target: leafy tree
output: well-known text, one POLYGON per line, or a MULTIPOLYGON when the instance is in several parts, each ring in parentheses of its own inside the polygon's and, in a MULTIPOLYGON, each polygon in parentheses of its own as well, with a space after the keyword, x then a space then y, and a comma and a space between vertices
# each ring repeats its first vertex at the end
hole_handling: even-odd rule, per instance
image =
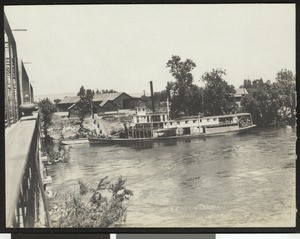
POLYGON ((63 204, 59 205, 57 209, 52 214, 52 224, 56 227, 73 227, 77 228, 86 227, 90 228, 95 227, 119 227, 126 219, 127 209, 123 202, 128 201, 132 195, 133 197, 133 192, 125 187, 125 180, 120 176, 116 183, 110 183, 106 177, 100 180, 96 188, 91 188, 82 181, 78 181, 79 185, 80 193, 74 193, 67 195, 63 204))
POLYGON ((229 85, 222 77, 226 74, 225 70, 218 69, 214 69, 210 72, 203 73, 201 80, 205 83, 204 93, 204 103, 203 101, 204 109, 204 113, 207 115, 220 115, 232 113, 236 111, 237 106, 234 98, 235 90, 233 85, 229 85))
POLYGON ((55 111, 56 113, 56 108, 54 104, 48 99, 50 98, 44 98, 44 99, 38 102, 38 106, 40 111, 41 117, 41 121, 45 137, 47 134, 47 130, 50 125, 52 120, 52 116, 55 111))
POLYGON ((269 81, 265 82, 261 79, 257 79, 252 81, 246 80, 244 82, 244 86, 247 90, 249 94, 243 97, 241 104, 245 111, 251 113, 254 123, 260 126, 264 126, 271 125, 275 124, 278 120, 278 112, 279 106, 277 100, 277 91, 276 84, 273 84, 269 81))
POLYGON ((60 99, 55 99, 53 100, 56 105, 62 100, 60 99))
POLYGON ((77 103, 79 110, 78 116, 79 116, 81 127, 85 117, 90 114, 91 106, 92 102, 95 92, 89 89, 85 90, 85 89, 82 85, 77 95, 78 96, 80 97, 79 101, 77 103))
POLYGON ((174 82, 168 82, 166 89, 166 93, 170 96, 171 108, 171 115, 175 116, 186 115, 191 115, 193 111, 191 108, 192 106, 188 103, 191 101, 190 97, 193 97, 189 92, 192 88, 195 89, 193 82, 193 76, 190 72, 197 66, 191 59, 187 59, 183 62, 179 56, 174 56, 167 62, 166 67, 170 69, 169 71, 176 81, 174 82))
MULTIPOLYGON (((155 110, 166 110, 166 104, 168 96, 167 92, 168 91, 164 90, 160 92, 154 92, 153 97, 155 110)), ((149 108, 152 108, 152 104, 151 99, 152 98, 148 97, 145 102, 146 102, 146 106, 149 108)), ((143 99, 145 99, 144 95, 142 98, 143 99)))
POLYGON ((116 93, 118 92, 112 89, 107 90, 109 89, 104 89, 106 90, 102 90, 101 93, 116 93))
POLYGON ((188 92, 186 93, 187 97, 187 102, 189 106, 189 114, 192 115, 198 115, 199 113, 203 113, 204 111, 203 105, 204 89, 196 85, 191 85, 188 92))
POLYGON ((265 82, 261 79, 253 80, 244 80, 244 86, 247 90, 249 94, 242 99, 242 105, 244 109, 252 114, 253 121, 260 126, 265 126, 277 124, 284 125, 288 124, 293 125, 295 124, 295 77, 291 71, 285 69, 278 72, 276 76, 276 82, 272 83, 269 81, 265 82))
POLYGON ((96 94, 109 93, 116 93, 118 92, 112 89, 104 89, 102 90, 96 89, 96 93, 95 91, 96 94))
POLYGON ((277 102, 279 106, 279 117, 282 123, 294 125, 295 123, 295 98, 296 88, 295 84, 296 84, 295 78, 291 70, 284 69, 284 70, 279 71, 276 76, 276 81, 275 85, 277 93, 277 102))

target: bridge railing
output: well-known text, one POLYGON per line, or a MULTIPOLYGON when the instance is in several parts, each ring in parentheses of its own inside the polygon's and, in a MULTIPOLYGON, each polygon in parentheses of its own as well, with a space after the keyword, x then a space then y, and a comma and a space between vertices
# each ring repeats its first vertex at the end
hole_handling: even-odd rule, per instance
POLYGON ((4 81, 5 111, 6 127, 8 127, 12 124, 17 122, 21 116, 21 112, 19 110, 19 106, 21 103, 21 99, 20 82, 18 60, 16 43, 6 16, 4 14, 4 55, 5 59, 4 64, 5 62, 4 70, 5 76, 4 81))
POLYGON ((5 161, 6 209, 6 227, 30 227, 43 226, 50 227, 48 210, 45 196, 43 180, 41 175, 40 142, 38 113, 34 113, 33 116, 22 117, 5 135, 5 161))

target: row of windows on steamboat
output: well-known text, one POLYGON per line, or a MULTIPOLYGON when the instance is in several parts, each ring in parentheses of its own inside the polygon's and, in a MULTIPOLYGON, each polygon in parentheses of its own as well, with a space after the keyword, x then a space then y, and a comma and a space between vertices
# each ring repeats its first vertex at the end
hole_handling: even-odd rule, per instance
POLYGON ((175 120, 170 121, 167 119, 167 115, 161 114, 159 115, 154 115, 138 116, 134 117, 133 122, 136 123, 141 123, 160 122, 168 122, 168 120, 170 125, 171 125, 176 122, 176 124, 180 125, 181 124, 190 124, 195 123, 193 124, 200 122, 200 123, 205 122, 213 122, 218 123, 216 122, 225 123, 229 123, 233 122, 233 117, 215 118, 205 118, 195 119, 185 120, 185 119, 174 121, 175 120))

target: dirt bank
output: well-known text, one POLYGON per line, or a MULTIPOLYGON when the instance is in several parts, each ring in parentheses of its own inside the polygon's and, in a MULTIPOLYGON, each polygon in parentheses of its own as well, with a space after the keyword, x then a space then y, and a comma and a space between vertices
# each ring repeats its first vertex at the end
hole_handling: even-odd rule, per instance
POLYGON ((124 124, 129 121, 131 121, 131 116, 117 115, 115 116, 105 116, 99 117, 97 118, 97 122, 102 132, 102 134, 107 135, 117 136, 120 133, 125 131, 125 128, 124 124))
MULTIPOLYGON (((69 118, 65 116, 58 113, 54 113, 53 115, 52 122, 51 126, 48 128, 48 132, 51 137, 55 140, 62 139, 76 138, 82 136, 80 137, 88 136, 86 135, 79 135, 80 123, 78 118, 69 118)), ((88 133, 89 132, 94 132, 95 130, 94 120, 90 118, 86 118, 83 123, 84 132, 88 133)))

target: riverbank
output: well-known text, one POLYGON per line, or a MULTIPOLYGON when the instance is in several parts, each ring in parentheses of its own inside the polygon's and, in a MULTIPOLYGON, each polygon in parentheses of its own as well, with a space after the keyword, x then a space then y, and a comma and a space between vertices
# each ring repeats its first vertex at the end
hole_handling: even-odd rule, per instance
POLYGON ((67 139, 86 138, 90 134, 100 133, 108 136, 117 135, 121 132, 125 131, 124 123, 129 121, 131 119, 130 116, 123 116, 125 115, 117 116, 98 116, 94 119, 90 118, 85 118, 82 125, 82 129, 80 129, 80 120, 76 117, 69 118, 62 114, 58 113, 53 113, 52 123, 48 129, 49 136, 53 138, 54 140, 67 139))
POLYGON ((52 118, 52 122, 48 129, 48 133, 50 137, 51 137, 55 140, 64 139, 73 139, 79 137, 79 136, 86 137, 88 132, 94 132, 95 128, 92 118, 85 118, 82 125, 86 132, 87 132, 86 135, 79 135, 80 123, 79 119, 77 118, 69 118, 64 116, 57 113, 54 113, 52 118))
MULTIPOLYGON (((60 112, 55 112, 52 117, 52 122, 48 129, 48 135, 45 136, 44 142, 46 146, 46 151, 49 157, 48 160, 48 164, 58 163, 62 162, 63 163, 68 160, 68 150, 66 147, 62 147, 63 145, 63 140, 69 140, 70 143, 73 140, 80 139, 84 139, 90 136, 101 135, 99 136, 108 137, 112 136, 115 137, 119 137, 120 133, 125 133, 125 127, 124 123, 129 121, 131 119, 130 116, 120 115, 115 116, 109 115, 99 116, 95 115, 94 119, 90 118, 85 118, 81 126, 78 116, 69 118, 66 113, 60 112)), ((73 141, 76 143, 79 141, 73 141)))

